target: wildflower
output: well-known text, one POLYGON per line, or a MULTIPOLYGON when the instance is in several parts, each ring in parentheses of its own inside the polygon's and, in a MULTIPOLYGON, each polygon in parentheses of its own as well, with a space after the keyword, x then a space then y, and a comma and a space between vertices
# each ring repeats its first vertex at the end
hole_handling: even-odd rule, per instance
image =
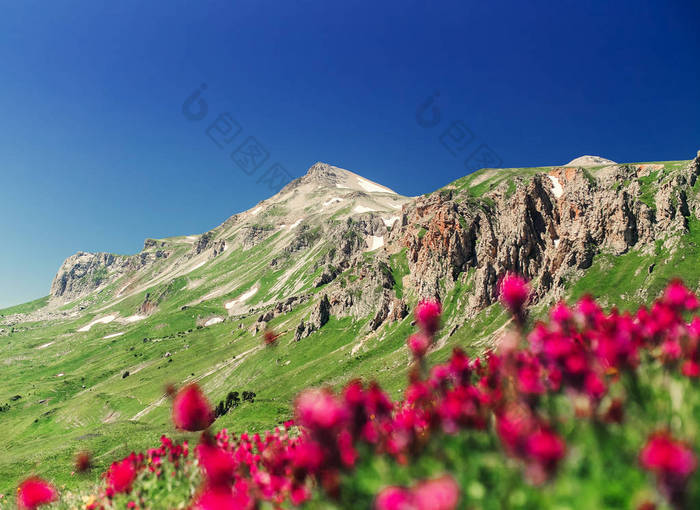
POLYGON ((374 506, 375 510, 415 510, 415 506, 413 503, 413 496, 409 490, 399 487, 395 487, 387 487, 380 491, 375 499, 374 506))
POLYGON ((565 450, 565 443, 555 433, 546 428, 542 428, 534 433, 528 438, 527 445, 527 451, 533 461, 550 473, 555 469, 559 461, 563 458, 565 450))
POLYGON ((191 384, 181 389, 175 398, 173 405, 172 417, 175 424, 178 428, 189 431, 195 431, 204 430, 212 424, 215 418, 210 404, 201 391, 198 385, 191 384))
POLYGON ((280 335, 274 332, 274 331, 270 329, 266 329, 263 333, 263 340, 266 345, 271 345, 275 344, 280 335))
POLYGON ((440 301, 425 299, 427 300, 421 300, 415 310, 414 314, 419 327, 428 335, 432 336, 439 329, 440 323, 440 316, 442 311, 440 301))
POLYGON ((459 488, 453 477, 446 475, 439 478, 422 482, 417 485, 412 491, 415 502, 415 505, 418 510, 452 510, 456 508, 459 500, 459 488))
POLYGON ((686 288, 682 282, 678 280, 674 280, 667 287, 664 293, 663 302, 672 308, 681 311, 692 311, 697 309, 700 303, 695 295, 686 288))
POLYGON ((642 450, 640 456, 640 460, 643 467, 648 470, 664 475, 668 475, 685 479, 696 470, 697 460, 695 455, 690 448, 681 442, 675 440, 668 434, 664 432, 660 432, 651 436, 642 450))
POLYGON ((136 478, 137 473, 132 461, 128 458, 126 458, 121 461, 113 463, 110 467, 106 474, 107 487, 115 493, 127 493, 131 491, 132 485, 136 478))
POLYGON ((697 467, 697 459, 693 451, 684 443, 675 440, 666 432, 658 432, 650 437, 640 453, 640 462, 645 469, 653 472, 656 476, 659 487, 674 507, 683 507, 686 485, 688 480, 697 467))
POLYGON ((195 510, 243 510, 253 508, 253 501, 249 493, 247 482, 240 480, 233 488, 217 486, 205 488, 195 501, 192 508, 195 510))
POLYGON ((57 492, 53 486, 47 482, 37 477, 32 477, 23 481, 19 486, 17 490, 17 505, 20 510, 33 510, 38 507, 52 502, 56 500, 58 496, 57 492))
POLYGON ((92 462, 91 458, 90 453, 86 451, 82 451, 76 455, 75 464, 75 471, 79 473, 83 473, 89 471, 92 467, 92 462))
POLYGON ((323 450, 319 444, 310 440, 306 440, 297 445, 294 451, 293 462, 296 469, 303 473, 308 472, 314 473, 317 472, 323 460, 323 450))
POLYGON ((301 424, 313 429, 325 429, 334 428, 341 424, 346 418, 346 411, 335 396, 329 390, 323 389, 309 389, 301 393, 297 399, 296 404, 296 412, 297 418, 301 424))
POLYGON ((407 344, 415 359, 421 359, 426 353, 429 347, 431 342, 429 337, 422 333, 417 333, 410 336, 407 341, 407 344))
POLYGON ((500 281, 500 298, 502 302, 510 311, 514 316, 519 317, 522 315, 524 305, 528 299, 530 290, 527 282, 519 276, 509 273, 500 281))
POLYGON ((196 449, 200 465, 202 466, 208 485, 213 486, 224 486, 230 484, 234 479, 236 465, 236 461, 231 453, 222 449, 215 445, 210 445, 206 439, 198 445, 196 449))

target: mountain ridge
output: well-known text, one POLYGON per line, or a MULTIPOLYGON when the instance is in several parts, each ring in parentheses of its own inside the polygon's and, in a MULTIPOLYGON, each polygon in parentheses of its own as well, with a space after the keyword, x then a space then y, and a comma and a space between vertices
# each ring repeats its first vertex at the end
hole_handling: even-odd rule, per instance
MULTIPOLYGON (((424 195, 408 198, 350 172, 321 162, 273 196, 202 234, 145 240, 142 252, 132 255, 78 253, 68 258, 54 280, 54 296, 0 313, 0 353, 6 385, 0 389, 0 405, 8 406, 3 418, 9 431, 0 443, 7 455, 0 460, 0 492, 5 481, 36 468, 59 471, 78 448, 123 452, 156 442, 168 417, 163 382, 198 382, 212 399, 223 399, 230 390, 254 390, 261 400, 219 420, 234 430, 263 430, 290 417, 293 396, 306 385, 341 385, 354 376, 376 379, 391 391, 401 390, 410 359, 404 340, 412 329, 410 309, 423 297, 439 298, 444 307, 444 325, 428 358, 443 361, 455 345, 477 355, 495 343, 509 318, 497 302, 499 278, 513 270, 532 281, 534 319, 555 301, 593 294, 605 305, 626 309, 656 296, 671 277, 682 276, 692 290, 700 286, 700 154, 694 160, 576 167, 564 166, 480 170, 424 195), (267 329, 280 336, 274 347, 264 349, 260 336, 267 329)), ((64 477, 68 486, 79 482, 64 477)))

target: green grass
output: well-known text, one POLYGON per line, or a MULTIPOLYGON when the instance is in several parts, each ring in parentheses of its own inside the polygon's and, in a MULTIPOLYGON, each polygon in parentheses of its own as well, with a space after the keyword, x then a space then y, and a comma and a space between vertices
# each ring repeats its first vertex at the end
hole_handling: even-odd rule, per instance
MULTIPOLYGON (((264 349, 259 338, 248 331, 263 310, 275 301, 296 294, 326 292, 325 288, 313 289, 313 280, 322 272, 318 260, 333 248, 316 227, 297 233, 273 233, 250 249, 233 244, 224 254, 190 273, 155 284, 102 310, 131 276, 106 286, 100 293, 64 305, 66 311, 87 305, 84 316, 5 326, 0 316, 0 329, 10 330, 0 338, 0 407, 10 406, 0 414, 3 431, 0 442, 0 493, 10 495, 18 479, 34 471, 70 488, 93 483, 97 478, 79 479, 70 475, 73 453, 84 448, 95 453, 98 474, 115 458, 155 445, 162 433, 189 438, 171 429, 168 400, 162 400, 164 383, 198 380, 214 403, 224 398, 229 391, 255 391, 256 402, 243 404, 218 420, 216 427, 259 432, 291 417, 293 399, 300 390, 310 385, 340 386, 354 376, 378 380, 395 395, 404 387, 409 357, 404 341, 413 330, 411 314, 401 321, 382 326, 375 334, 367 336, 368 317, 334 317, 318 332, 299 342, 293 342, 295 327, 310 314, 311 300, 272 320, 270 326, 281 335, 276 346, 264 349), (158 308, 150 317, 139 322, 99 324, 84 334, 76 331, 95 318, 114 312, 121 318, 136 314, 147 296, 158 308), (241 308, 240 315, 229 316, 223 304, 247 292, 256 285, 259 289, 241 308), (313 246, 293 253, 283 252, 280 247, 297 235, 305 236, 313 246), (204 319, 214 316, 225 318, 224 322, 210 327, 197 327, 204 319), (284 284, 277 284, 283 274, 287 279, 284 284)), ((654 253, 644 255, 635 250, 618 257, 601 252, 581 279, 571 281, 567 291, 572 299, 588 292, 626 310, 657 295, 670 278, 681 275, 692 287, 700 281, 700 221, 691 218, 688 233, 673 252, 659 243, 654 253)), ((456 345, 476 355, 492 344, 495 333, 508 322, 508 316, 497 303, 466 319, 466 304, 473 290, 475 269, 471 268, 452 287, 443 282, 443 301, 449 329, 459 326, 430 356, 431 361, 444 361, 456 345)), ((547 168, 484 170, 453 182, 457 201, 466 196, 484 206, 483 194, 507 180, 507 193, 513 193, 516 185, 547 168), (473 180, 485 174, 486 179, 472 187, 473 180)), ((402 280, 410 273, 406 248, 389 256, 388 267, 394 281, 394 293, 412 306, 416 298, 408 294, 402 280)), ((47 305, 47 297, 0 311, 1 316, 32 312, 47 305)), ((179 257, 192 248, 179 237, 165 241, 179 257)), ((361 277, 351 269, 337 277, 348 285, 361 277)), ((168 264, 167 260, 159 261, 145 278, 152 278, 168 264)), ((653 176, 642 184, 653 191, 653 176)), ((364 264, 374 264, 373 254, 367 254, 364 264)), ((467 220, 459 218, 463 229, 467 220)))
POLYGON ((48 304, 49 297, 46 296, 29 302, 22 304, 2 309, 0 309, 0 316, 4 316, 23 313, 29 313, 44 307, 48 304))
POLYGON ((409 269, 407 257, 407 249, 403 248, 401 251, 390 256, 390 266, 391 272, 394 282, 394 290, 398 298, 403 297, 403 278, 409 274, 409 269))

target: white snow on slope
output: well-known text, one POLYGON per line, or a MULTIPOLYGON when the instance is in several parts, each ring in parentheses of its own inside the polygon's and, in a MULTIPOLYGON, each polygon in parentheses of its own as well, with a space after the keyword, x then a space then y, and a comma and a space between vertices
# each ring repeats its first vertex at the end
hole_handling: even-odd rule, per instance
POLYGON ((301 217, 300 219, 297 220, 292 224, 288 227, 289 229, 290 230, 294 228, 299 225, 302 221, 301 217))
POLYGON ((127 323, 131 323, 146 319, 148 317, 145 315, 137 314, 124 318, 123 322, 127 323))
POLYGON ((44 349, 48 347, 54 343, 54 341, 52 341, 41 345, 35 348, 38 350, 44 349))
POLYGON ((375 211, 375 209, 359 205, 358 205, 353 208, 353 212, 357 213, 361 213, 375 211))
POLYGON ((258 206, 249 213, 252 215, 256 215, 262 210, 262 206, 258 206))
POLYGON ((336 202, 341 202, 342 200, 342 199, 338 197, 334 197, 323 203, 323 207, 326 207, 336 202))
POLYGON ((236 305, 240 303, 244 302, 255 294, 258 290, 258 286, 254 286, 254 287, 232 300, 225 303, 225 309, 232 309, 236 305))
POLYGON ((77 330, 79 332, 86 332, 90 330, 94 325, 99 324, 106 324, 111 322, 116 319, 116 315, 110 315, 94 320, 85 326, 82 327, 77 330))
POLYGON ((385 218, 383 217, 382 219, 384 223, 387 228, 392 227, 395 221, 399 220, 399 217, 397 216, 391 216, 393 217, 385 218))
POLYGON ((359 186, 363 188, 365 191, 372 192, 391 193, 395 193, 388 188, 379 185, 364 179, 358 177, 358 182, 359 186))
POLYGON ((223 322, 224 319, 220 317, 213 317, 205 322, 204 325, 206 327, 210 326, 223 322))
POLYGON ((556 199, 557 198, 561 197, 563 193, 563 188, 558 178, 554 176, 550 175, 548 176, 552 184, 552 192, 556 199))
POLYGON ((119 333, 115 333, 104 336, 103 339, 109 339, 114 338, 120 336, 124 334, 124 332, 117 332, 119 333))
POLYGON ((376 250, 384 245, 384 238, 380 236, 368 236, 366 240, 368 247, 367 252, 376 250))

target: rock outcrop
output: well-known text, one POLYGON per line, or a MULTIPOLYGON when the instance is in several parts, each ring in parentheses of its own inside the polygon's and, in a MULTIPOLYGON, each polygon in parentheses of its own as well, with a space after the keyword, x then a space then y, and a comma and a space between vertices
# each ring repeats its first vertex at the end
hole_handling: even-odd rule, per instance
POLYGON ((314 306, 307 321, 302 320, 295 331, 294 340, 298 341, 309 336, 313 332, 318 330, 327 323, 330 317, 330 303, 327 295, 324 295, 314 306))

